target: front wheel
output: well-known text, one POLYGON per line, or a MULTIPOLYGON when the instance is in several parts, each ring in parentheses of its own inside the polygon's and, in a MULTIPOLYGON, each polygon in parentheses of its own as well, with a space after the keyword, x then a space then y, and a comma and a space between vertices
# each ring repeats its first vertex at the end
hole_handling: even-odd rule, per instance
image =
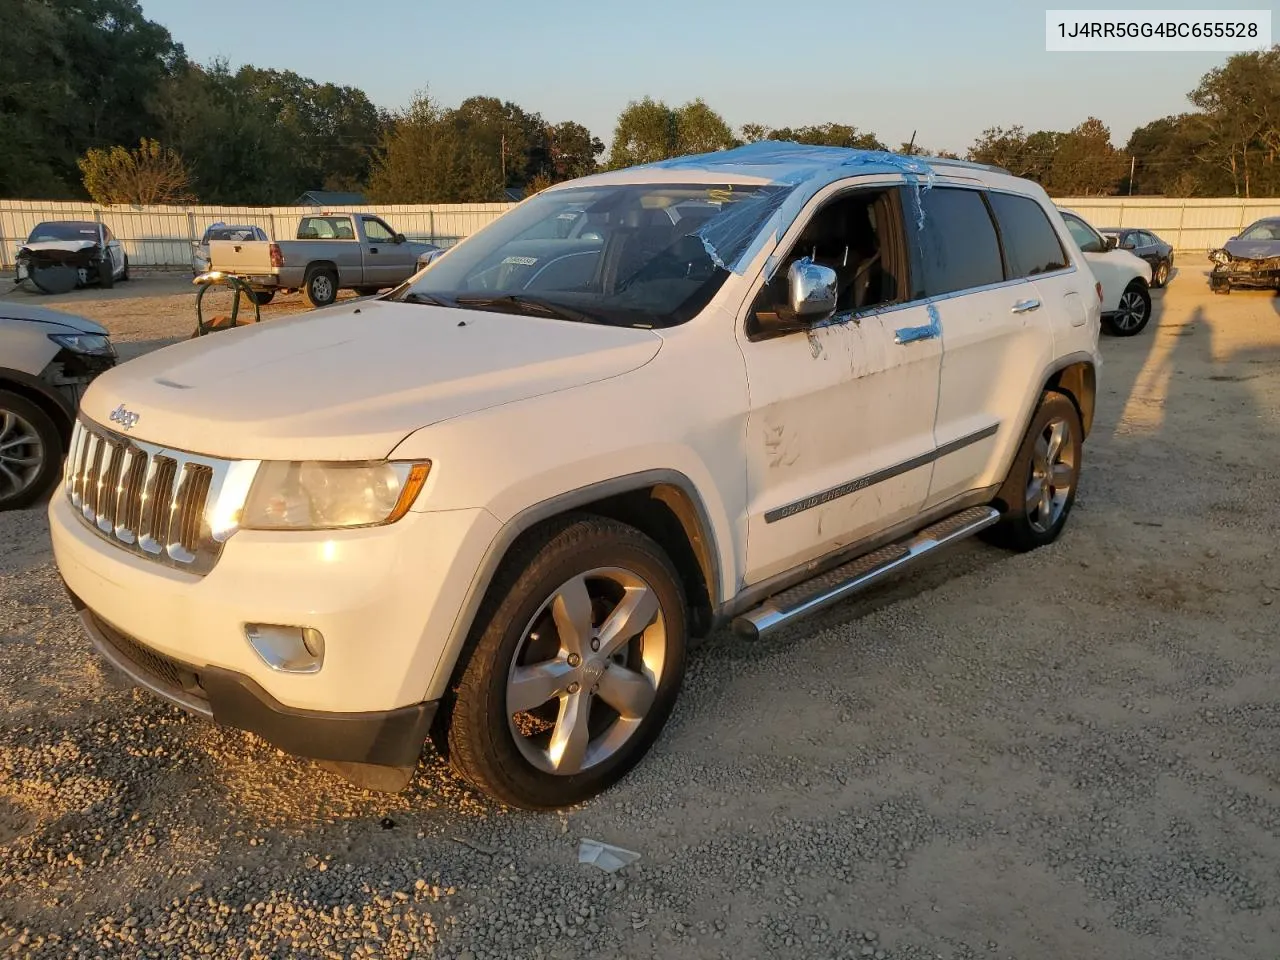
POLYGON ((1003 513, 1001 523, 992 529, 990 539, 1019 551, 1027 551, 1052 543, 1062 531, 1075 500, 1082 460, 1083 428, 1078 410, 1071 398, 1055 391, 1045 391, 1027 433, 997 499, 1003 513))
POLYGON ((115 280, 114 271, 114 265, 109 255, 103 258, 99 265, 99 284, 102 289, 111 289, 114 285, 115 280))
POLYGON ((56 481, 62 459, 61 436, 54 422, 44 410, 24 397, 0 389, 0 511, 27 507, 46 494, 56 481))
POLYGON ((313 270, 309 275, 306 282, 306 291, 308 299, 314 307, 322 307, 330 305, 336 300, 338 288, 338 280, 336 274, 330 270, 322 268, 313 270))
POLYGON ((1151 316, 1152 302, 1150 294, 1145 285, 1139 280, 1130 284, 1122 294, 1117 310, 1103 319, 1103 324, 1109 333, 1116 336, 1134 336, 1144 329, 1151 316))
POLYGON ((684 675, 687 610, 680 578, 662 549, 639 530, 612 520, 586 515, 559 521, 505 563, 477 620, 478 634, 453 692, 446 748, 455 771, 478 788, 508 805, 530 809, 560 809, 593 797, 621 778, 643 757, 669 717, 684 675))
POLYGON ((125 254, 123 260, 124 260, 122 273, 119 279, 122 282, 126 282, 130 280, 130 275, 129 260, 127 254, 125 254))

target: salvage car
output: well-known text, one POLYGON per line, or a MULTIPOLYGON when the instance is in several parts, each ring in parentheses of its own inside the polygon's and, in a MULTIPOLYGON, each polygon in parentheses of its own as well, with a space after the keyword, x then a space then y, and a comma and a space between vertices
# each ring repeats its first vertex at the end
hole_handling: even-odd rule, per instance
POLYGON ((0 300, 0 511, 26 507, 45 495, 57 482, 68 446, 79 402, 89 382, 116 364, 116 354, 105 329, 93 321, 59 311, 0 300))
POLYGON ((95 283, 109 289, 115 282, 129 280, 129 261, 121 243, 105 224, 92 221, 50 221, 37 224, 17 252, 15 282, 29 281, 40 291, 51 294, 68 292, 76 288, 95 283))
POLYGON ((313 306, 323 307, 333 303, 341 289, 355 289, 364 297, 395 286, 419 271, 421 256, 441 252, 434 244, 410 241, 373 214, 319 213, 301 217, 295 241, 214 240, 209 244, 211 272, 242 278, 250 287, 259 303, 267 303, 277 291, 303 290, 313 306))
POLYGON ((641 760, 662 730, 682 685, 689 639, 730 623, 745 639, 773 634, 979 532, 1019 552, 1055 542, 1072 512, 1098 392, 1100 284, 1041 186, 980 165, 839 148, 764 143, 586 177, 551 187, 509 211, 389 294, 165 347, 98 378, 84 398, 62 490, 48 510, 57 565, 93 645, 108 662, 162 699, 387 790, 407 785, 429 736, 471 784, 510 805, 547 810, 577 803, 607 788, 641 760), (581 229, 543 229, 577 209, 581 229))
POLYGON ((1115 237, 1105 237, 1076 212, 1063 209, 1060 214, 1102 288, 1102 325, 1104 330, 1114 336, 1134 336, 1146 328, 1152 313, 1152 299, 1150 293, 1152 269, 1148 263, 1130 251, 1118 249, 1115 237))
POLYGON ((1156 288, 1165 287, 1172 273, 1174 258, 1174 250, 1173 245, 1162 239, 1150 230, 1133 228, 1112 228, 1100 229, 1104 237, 1110 238, 1114 237, 1118 248, 1129 251, 1148 262, 1152 271, 1151 286, 1156 288))
POLYGON ((1280 290, 1280 217, 1257 220, 1238 235, 1229 239, 1223 247, 1210 251, 1209 257, 1213 264, 1209 277, 1209 287, 1215 293, 1229 294, 1233 287, 1280 290))
POLYGON ((199 241, 192 241, 192 268, 193 276, 198 276, 211 270, 209 251, 209 245, 212 241, 219 240, 244 241, 248 240, 265 241, 269 239, 265 230, 257 225, 229 225, 218 221, 207 228, 199 241))

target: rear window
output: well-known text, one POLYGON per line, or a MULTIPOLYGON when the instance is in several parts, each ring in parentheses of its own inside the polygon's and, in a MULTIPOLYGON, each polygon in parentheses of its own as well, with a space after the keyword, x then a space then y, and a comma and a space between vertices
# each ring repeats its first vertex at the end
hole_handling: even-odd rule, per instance
POLYGON ((989 193, 989 199, 999 225, 1011 279, 1019 279, 1063 269, 1069 264, 1059 238, 1040 204, 1029 198, 1010 194, 989 193))
POLYGON ((994 226, 982 197, 977 191, 957 188, 935 187, 921 192, 924 217, 922 256, 924 295, 930 297, 1001 282, 1005 279, 999 244, 994 226))
POLYGON ((353 228, 349 217, 307 217, 301 221, 297 235, 297 239, 355 239, 353 228))

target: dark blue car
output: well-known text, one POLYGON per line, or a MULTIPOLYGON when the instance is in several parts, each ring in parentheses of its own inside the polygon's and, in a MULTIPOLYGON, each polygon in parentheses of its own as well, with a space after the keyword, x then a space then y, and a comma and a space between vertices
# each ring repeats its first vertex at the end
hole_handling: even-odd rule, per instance
POLYGON ((1233 287, 1280 290, 1280 217, 1271 217, 1256 221, 1235 237, 1230 238, 1222 248, 1210 251, 1209 256, 1214 265, 1209 277, 1210 289, 1217 293, 1229 293, 1233 287))

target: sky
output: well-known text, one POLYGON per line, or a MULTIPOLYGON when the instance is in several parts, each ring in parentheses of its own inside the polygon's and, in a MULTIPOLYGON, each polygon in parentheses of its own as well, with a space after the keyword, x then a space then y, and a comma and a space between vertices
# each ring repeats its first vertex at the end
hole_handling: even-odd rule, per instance
MULTIPOLYGON (((617 115, 631 101, 649 95, 675 106, 700 96, 736 129, 750 121, 774 127, 841 121, 872 132, 893 148, 915 136, 918 146, 963 152, 985 128, 997 125, 1066 131, 1091 115, 1105 121, 1117 146, 1123 146, 1133 129, 1165 115, 1192 109, 1186 97, 1206 71, 1226 60, 1224 53, 1046 53, 1044 4, 989 0, 887 0, 808 0, 804 4, 735 0, 647 0, 642 4, 555 0, 546 4, 493 0, 477 3, 424 0, 220 0, 212 7, 187 0, 141 0, 145 16, 163 24, 198 63, 224 56, 230 63, 291 70, 317 81, 358 86, 379 106, 396 110, 422 90, 446 107, 473 95, 492 95, 542 115, 549 123, 576 119, 609 144, 617 115)), ((1128 9, 1203 9, 1226 5, 1222 1, 1130 3, 1128 9)), ((1255 0, 1240 0, 1230 6, 1267 8, 1255 0)), ((1084 8, 1112 6, 1092 0, 1084 8)))

